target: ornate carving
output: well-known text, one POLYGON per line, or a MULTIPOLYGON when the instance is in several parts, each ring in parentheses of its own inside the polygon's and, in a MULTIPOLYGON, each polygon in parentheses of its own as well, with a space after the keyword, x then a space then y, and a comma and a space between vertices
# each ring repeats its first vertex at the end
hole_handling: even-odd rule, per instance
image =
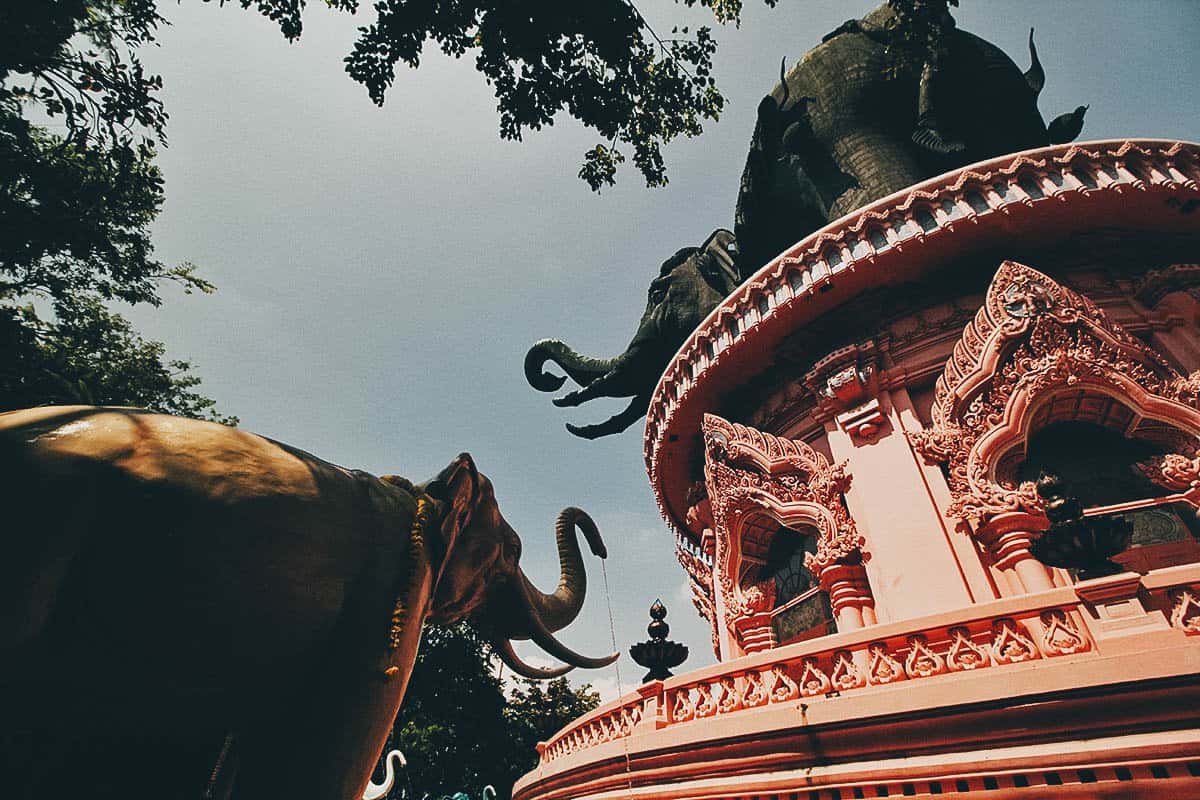
POLYGON ((774 681, 770 693, 770 699, 772 703, 784 702, 796 699, 800 694, 800 689, 788 674, 786 668, 782 665, 778 664, 772 667, 771 672, 774 681))
MULTIPOLYGON (((1185 427, 1200 429, 1200 416, 1195 412, 1200 394, 1200 375, 1182 377, 1160 356, 1107 317, 1093 302, 1029 267, 1006 260, 999 269, 975 318, 967 324, 936 386, 931 429, 907 434, 915 450, 930 464, 946 464, 952 497, 950 513, 978 526, 1005 512, 1023 512, 1041 516, 1043 506, 1031 482, 1016 484, 995 472, 1000 455, 1018 442, 1038 401, 1065 389, 1088 387, 1123 399, 1136 407, 1146 402, 1158 402, 1157 413, 1187 422, 1185 427)), ((1169 457, 1166 462, 1147 467, 1178 483, 1200 478, 1200 464, 1185 463, 1183 457, 1169 457)))
POLYGON ((674 693, 675 700, 672 710, 672 719, 677 722, 681 722, 691 720, 695 714, 695 706, 690 696, 690 692, 685 688, 674 693))
POLYGON ((903 680, 907 677, 903 665, 888 652, 886 642, 874 642, 868 646, 868 676, 871 684, 885 684, 903 680))
POLYGON ((763 685, 762 677, 758 671, 750 670, 743 675, 744 684, 740 699, 743 707, 755 707, 766 704, 768 700, 768 695, 763 685))
POLYGON ((1195 587, 1188 586, 1178 588, 1171 591, 1169 596, 1172 601, 1172 606, 1169 616, 1169 620, 1172 627, 1179 628, 1190 634, 1200 634, 1200 591, 1195 587))
POLYGON ((1068 612, 1061 609, 1051 609, 1041 613, 1040 618, 1043 628, 1043 633, 1041 638, 1042 650, 1048 655, 1063 655, 1085 651, 1090 647, 1088 639, 1080 633, 1072 621, 1068 612))
POLYGON ((946 657, 946 663, 951 671, 966 671, 989 666, 990 659, 987 649, 973 642, 969 630, 964 627, 955 627, 948 630, 952 641, 946 657))
POLYGON ((775 607, 774 581, 766 581, 745 585, 735 584, 741 557, 740 522, 753 512, 762 512, 777 520, 793 511, 817 529, 817 553, 806 556, 806 566, 816 574, 836 564, 857 563, 864 559, 863 542, 841 499, 851 480, 843 465, 831 465, 826 458, 802 442, 781 438, 707 414, 703 423, 706 451, 705 475, 715 528, 718 587, 726 606, 726 626, 738 629, 737 622, 775 607))
POLYGON ((707 684, 700 683, 696 685, 697 696, 695 706, 695 717, 700 718, 711 716, 716 713, 717 705, 707 684))
POLYGON ((904 664, 905 670, 909 677, 918 678, 928 677, 946 672, 945 660, 928 646, 928 638, 922 634, 915 634, 907 638, 910 648, 904 664))
POLYGON ((799 692, 804 696, 811 696, 822 695, 830 691, 832 685, 829 677, 821 670, 815 657, 804 658, 800 678, 799 692))
POLYGON ((991 647, 993 660, 998 664, 1007 664, 1021 662, 1040 658, 1040 653, 1032 641, 1017 624, 1014 620, 1007 618, 1002 618, 994 621, 992 625, 993 639, 991 647))
POLYGON ((847 650, 840 650, 834 653, 834 666, 830 680, 836 690, 847 690, 861 687, 865 685, 866 681, 862 673, 854 662, 851 652, 847 650))
POLYGON ((718 709, 720 713, 729 713, 740 709, 742 706, 740 695, 738 691, 735 677, 731 675, 725 675, 720 678, 721 695, 718 704, 718 709))

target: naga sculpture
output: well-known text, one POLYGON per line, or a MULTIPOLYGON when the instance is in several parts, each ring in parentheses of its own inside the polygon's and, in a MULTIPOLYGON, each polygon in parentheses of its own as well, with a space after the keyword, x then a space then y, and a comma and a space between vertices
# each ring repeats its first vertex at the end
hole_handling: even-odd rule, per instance
MULTIPOLYGON (((567 428, 586 439, 621 432, 641 418, 664 367, 696 325, 734 288, 785 249, 832 221, 864 205, 946 171, 1011 152, 1071 141, 1081 132, 1086 105, 1045 124, 1036 104, 1046 77, 1030 32, 1030 68, 1023 72, 999 47, 956 27, 948 12, 937 22, 935 42, 917 47, 887 2, 863 18, 842 24, 787 72, 781 67, 780 83, 760 103, 736 204, 734 238, 721 231, 721 247, 734 258, 723 276, 698 293, 679 292, 663 299, 668 325, 647 318, 659 307, 654 292, 668 274, 667 265, 651 285, 651 303, 627 352, 611 361, 583 357, 556 340, 542 340, 529 351, 525 363, 526 378, 537 390, 555 391, 565 380, 540 371, 546 360, 555 360, 582 389, 556 401, 557 405, 575 405, 597 396, 634 397, 626 411, 599 425, 567 428)), ((694 251, 679 251, 677 264, 694 251)))
POLYGON ((126 737, 134 744, 88 766, 55 763, 54 776, 73 769, 72 791, 90 797, 201 797, 245 799, 358 800, 364 793, 406 689, 424 623, 470 620, 493 642, 500 657, 520 675, 552 678, 573 666, 600 667, 616 659, 578 655, 553 636, 577 617, 587 586, 576 528, 600 558, 607 552, 591 518, 577 508, 562 511, 556 528, 562 575, 555 593, 543 594, 526 578, 519 564, 521 541, 500 513, 491 483, 464 453, 426 484, 346 469, 277 442, 217 424, 123 408, 47 407, 0 414, 0 458, 4 553, 0 561, 0 735, 82 735, 87 747, 126 737), (511 639, 530 639, 569 666, 536 670, 514 654, 511 639))

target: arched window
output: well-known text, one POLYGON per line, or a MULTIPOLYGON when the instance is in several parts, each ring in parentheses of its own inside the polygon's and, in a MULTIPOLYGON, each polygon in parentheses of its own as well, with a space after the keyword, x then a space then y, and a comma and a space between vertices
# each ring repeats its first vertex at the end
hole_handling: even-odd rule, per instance
MULTIPOLYGON (((1094 509, 1126 503, 1164 497, 1172 493, 1149 480, 1136 465, 1166 451, 1150 441, 1127 438, 1109 427, 1082 421, 1063 421, 1050 424, 1030 436, 1025 460, 1017 469, 1018 480, 1035 480, 1043 472, 1055 475, 1061 480, 1067 495, 1077 498, 1085 509, 1094 509)), ((1152 569, 1200 561, 1200 520, 1194 507, 1185 502, 1173 502, 1119 513, 1132 523, 1131 546, 1112 560, 1132 571, 1145 572, 1152 569)))
POLYGON ((828 597, 819 587, 817 579, 805 565, 805 556, 817 552, 817 530, 810 527, 800 530, 778 526, 770 540, 759 580, 773 580, 775 588, 775 608, 772 614, 772 623, 778 644, 808 639, 835 632, 832 611, 828 597))

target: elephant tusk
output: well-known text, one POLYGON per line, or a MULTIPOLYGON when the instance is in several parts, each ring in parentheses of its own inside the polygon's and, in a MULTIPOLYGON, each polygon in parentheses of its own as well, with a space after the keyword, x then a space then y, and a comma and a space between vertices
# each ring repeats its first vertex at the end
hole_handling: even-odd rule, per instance
MULTIPOLYGON (((559 641, 545 625, 536 613, 529 613, 529 620, 531 627, 530 638, 549 654, 573 666, 592 669, 604 667, 617 660, 619 653, 614 653, 600 657, 589 657, 575 652, 559 641)), ((525 595, 526 601, 531 610, 535 607, 529 597, 527 585, 522 584, 518 587, 520 592, 525 595)))
POLYGON ((504 640, 497 644, 493 644, 494 649, 505 665, 521 676, 533 679, 548 679, 558 677, 570 671, 575 667, 569 664, 551 668, 535 667, 528 664, 519 658, 516 654, 511 641, 504 640))
POLYGON ((402 768, 407 767, 407 761, 400 750, 391 750, 385 760, 385 775, 383 783, 379 784, 369 783, 363 794, 363 800, 382 800, 391 790, 395 783, 395 776, 394 762, 402 768))

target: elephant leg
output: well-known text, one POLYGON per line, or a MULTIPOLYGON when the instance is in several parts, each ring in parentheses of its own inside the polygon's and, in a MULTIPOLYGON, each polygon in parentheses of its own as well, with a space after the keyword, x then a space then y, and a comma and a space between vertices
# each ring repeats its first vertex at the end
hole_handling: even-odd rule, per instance
POLYGON ((622 411, 605 421, 594 425, 576 426, 569 423, 565 426, 570 433, 585 439, 593 439, 622 432, 635 423, 645 414, 649 404, 650 395, 639 395, 622 411))
MULTIPOLYGON (((387 640, 387 626, 375 625, 395 608, 395 574, 389 573, 366 582, 373 585, 347 607, 347 620, 329 645, 324 662, 311 670, 297 693, 239 733, 237 772, 231 800, 259 800, 276 797, 291 800, 360 800, 387 740, 404 695, 420 641, 422 622, 426 616, 433 578, 427 560, 412 566, 417 572, 403 600, 405 615, 384 661, 377 657, 387 640)), ((392 553, 391 560, 412 555, 392 553)))

